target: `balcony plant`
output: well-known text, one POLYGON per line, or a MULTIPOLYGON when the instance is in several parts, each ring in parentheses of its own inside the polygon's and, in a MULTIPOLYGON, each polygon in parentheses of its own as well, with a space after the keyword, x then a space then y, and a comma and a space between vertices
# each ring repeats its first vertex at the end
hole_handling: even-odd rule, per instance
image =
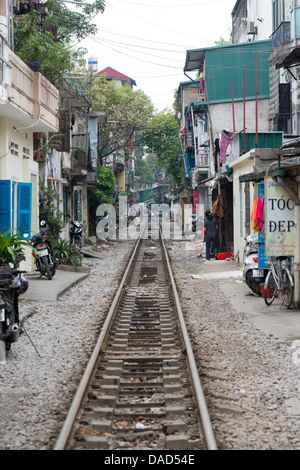
POLYGON ((9 230, 5 232, 0 234, 0 266, 8 266, 12 265, 15 269, 18 267, 21 261, 25 260, 25 246, 31 246, 29 242, 21 238, 19 229, 15 230, 9 230))

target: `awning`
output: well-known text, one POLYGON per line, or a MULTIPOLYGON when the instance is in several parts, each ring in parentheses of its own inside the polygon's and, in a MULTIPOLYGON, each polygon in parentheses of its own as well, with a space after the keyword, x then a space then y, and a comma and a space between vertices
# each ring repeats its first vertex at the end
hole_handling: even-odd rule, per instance
POLYGON ((203 63, 205 58, 206 50, 200 49, 196 49, 198 50, 188 50, 186 54, 186 61, 184 69, 185 72, 199 70, 200 67, 203 63))
POLYGON ((300 65, 300 46, 298 46, 294 48, 290 54, 286 56, 284 60, 281 62, 276 64, 276 68, 278 69, 283 68, 288 69, 291 67, 295 66, 300 65))

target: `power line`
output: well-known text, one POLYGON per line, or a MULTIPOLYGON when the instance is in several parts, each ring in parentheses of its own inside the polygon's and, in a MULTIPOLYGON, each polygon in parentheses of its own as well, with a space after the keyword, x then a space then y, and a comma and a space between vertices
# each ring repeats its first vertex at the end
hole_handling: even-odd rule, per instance
POLYGON ((119 32, 114 32, 111 30, 106 30, 103 28, 102 27, 101 32, 108 34, 110 34, 118 36, 126 37, 132 39, 136 39, 141 41, 154 43, 159 44, 168 45, 176 47, 182 47, 186 49, 187 49, 191 46, 184 45, 182 44, 166 43, 168 42, 157 41, 129 35, 123 34, 119 32))
POLYGON ((176 8, 181 7, 179 8, 194 7, 200 7, 217 3, 221 3, 222 0, 218 0, 206 2, 201 3, 199 2, 192 4, 180 4, 164 5, 160 3, 161 4, 143 4, 135 2, 133 2, 125 0, 115 0, 117 1, 121 1, 124 5, 124 3, 133 5, 138 6, 144 7, 165 8, 176 8))
POLYGON ((130 46, 135 47, 152 50, 156 50, 164 52, 177 53, 185 53, 186 51, 185 47, 181 50, 175 50, 158 48, 146 46, 141 46, 143 45, 125 43, 125 42, 116 41, 112 39, 108 39, 100 37, 95 35, 94 37, 101 39, 101 41, 104 41, 108 42, 125 46, 130 46))
POLYGON ((208 39, 202 39, 195 36, 190 35, 185 32, 179 31, 174 30, 165 26, 155 23, 137 15, 135 15, 132 13, 127 12, 127 11, 117 7, 110 5, 114 8, 128 15, 133 16, 141 20, 168 31, 170 31, 177 34, 183 35, 186 37, 191 37, 200 41, 209 42, 211 42, 206 40, 208 39))
POLYGON ((129 57, 134 59, 140 61, 154 65, 162 67, 175 69, 177 70, 181 70, 181 67, 177 67, 169 65, 163 64, 161 64, 145 60, 139 58, 121 51, 105 44, 98 40, 94 38, 89 36, 90 39, 95 41, 99 43, 103 46, 112 50, 113 50, 118 53, 129 57))
POLYGON ((95 40, 101 44, 104 45, 103 42, 104 41, 104 43, 107 42, 110 44, 112 43, 114 44, 121 45, 123 50, 124 49, 131 51, 136 52, 140 54, 144 54, 152 57, 156 57, 162 59, 171 61, 183 64, 183 61, 181 60, 173 59, 169 57, 165 57, 153 54, 148 53, 150 52, 145 52, 139 51, 131 47, 127 47, 121 43, 120 43, 113 41, 112 42, 108 40, 99 40, 101 39, 96 38, 95 40))

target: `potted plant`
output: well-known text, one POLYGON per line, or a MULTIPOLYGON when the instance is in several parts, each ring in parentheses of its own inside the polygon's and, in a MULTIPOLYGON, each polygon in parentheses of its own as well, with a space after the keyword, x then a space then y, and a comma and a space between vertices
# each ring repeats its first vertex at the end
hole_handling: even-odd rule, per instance
POLYGON ((78 251, 75 246, 71 245, 68 241, 63 239, 59 239, 59 241, 56 245, 54 249, 54 256, 59 259, 60 263, 63 264, 68 264, 73 266, 76 271, 79 271, 78 267, 82 266, 82 259, 81 255, 78 251))
POLYGON ((13 233, 13 230, 9 230, 5 232, 0 234, 0 266, 11 266, 17 268, 21 261, 25 260, 25 255, 24 248, 27 246, 31 246, 29 242, 21 238, 19 229, 17 229, 17 233, 13 233))

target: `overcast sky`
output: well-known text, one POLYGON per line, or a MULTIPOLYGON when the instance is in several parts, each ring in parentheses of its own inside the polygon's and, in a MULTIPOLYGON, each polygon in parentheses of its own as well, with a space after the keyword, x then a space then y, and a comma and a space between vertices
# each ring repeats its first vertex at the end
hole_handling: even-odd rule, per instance
POLYGON ((86 40, 79 45, 86 47, 89 52, 86 58, 91 57, 98 59, 98 67, 99 71, 109 66, 135 80, 137 84, 136 89, 142 89, 151 99, 155 107, 158 111, 171 107, 174 100, 174 93, 180 82, 189 80, 183 73, 187 50, 214 46, 221 36, 228 40, 231 32, 231 13, 237 0, 111 0, 107 0, 104 14, 99 14, 94 21, 98 27, 98 32, 96 36, 86 40))

